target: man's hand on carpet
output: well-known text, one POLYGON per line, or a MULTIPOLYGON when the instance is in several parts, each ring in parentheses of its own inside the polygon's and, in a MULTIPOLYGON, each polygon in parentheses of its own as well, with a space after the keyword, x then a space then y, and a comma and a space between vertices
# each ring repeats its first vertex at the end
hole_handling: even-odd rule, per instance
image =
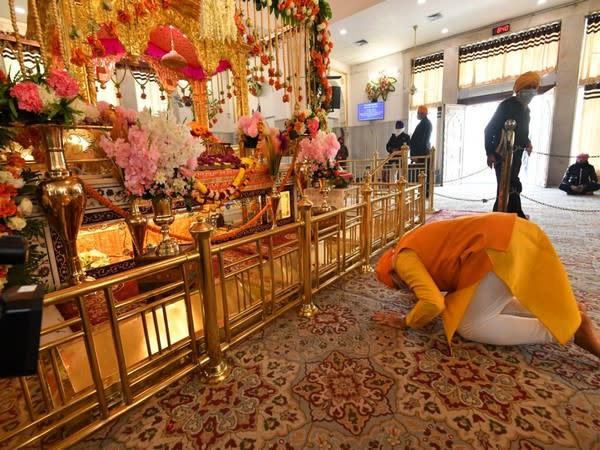
POLYGON ((404 317, 398 314, 387 311, 380 311, 373 314, 371 318, 375 322, 385 325, 400 329, 406 328, 406 323, 404 317))

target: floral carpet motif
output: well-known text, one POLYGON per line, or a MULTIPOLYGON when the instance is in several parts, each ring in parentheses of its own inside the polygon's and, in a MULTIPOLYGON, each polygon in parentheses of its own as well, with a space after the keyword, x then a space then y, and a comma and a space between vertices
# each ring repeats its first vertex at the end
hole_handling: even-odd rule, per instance
POLYGON ((293 387, 293 391, 309 402, 313 422, 324 421, 334 421, 356 436, 361 433, 370 419, 374 417, 391 414, 392 410, 386 396, 394 383, 393 379, 377 372, 373 367, 368 359, 358 359, 348 358, 340 352, 334 351, 324 360, 317 363, 307 363, 305 377, 293 387))
MULTIPOLYGON (((321 292, 314 298, 320 312, 312 319, 299 318, 296 311, 290 311, 226 353, 234 367, 232 375, 220 385, 206 386, 194 374, 184 378, 79 444, 76 449, 256 449, 279 450, 310 449, 528 449, 600 449, 600 362, 572 344, 504 347, 478 344, 455 337, 451 355, 439 320, 421 329, 399 330, 371 322, 371 313, 384 309, 406 313, 416 300, 411 292, 387 288, 372 275, 356 271, 321 292)), ((558 210, 541 211, 529 206, 528 210, 549 236, 564 262, 577 298, 585 304, 595 325, 600 327, 600 232, 586 220, 574 221, 572 215, 558 210)), ((454 217, 464 212, 444 211, 433 216, 433 220, 454 217)))

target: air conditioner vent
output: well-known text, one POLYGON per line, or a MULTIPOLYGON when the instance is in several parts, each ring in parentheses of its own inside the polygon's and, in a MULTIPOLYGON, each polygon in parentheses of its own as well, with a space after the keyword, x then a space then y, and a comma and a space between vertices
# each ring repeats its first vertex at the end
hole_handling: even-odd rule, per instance
POLYGON ((359 46, 363 46, 368 44, 368 41, 364 39, 360 39, 360 40, 354 42, 354 44, 358 45, 359 46))
POLYGON ((432 14, 428 16, 427 15, 427 19, 431 22, 439 20, 443 17, 441 13, 439 12, 432 14))

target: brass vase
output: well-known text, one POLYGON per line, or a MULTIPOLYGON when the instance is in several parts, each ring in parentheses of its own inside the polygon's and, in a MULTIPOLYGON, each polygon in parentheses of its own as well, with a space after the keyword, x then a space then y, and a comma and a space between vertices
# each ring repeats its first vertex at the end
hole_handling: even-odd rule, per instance
POLYGON ((301 197, 305 198, 306 195, 305 192, 308 186, 309 176, 308 171, 309 173, 309 163, 306 161, 302 161, 304 162, 296 163, 295 170, 295 178, 296 186, 298 190, 301 197))
POLYGON ((129 214, 125 220, 132 238, 134 255, 135 257, 144 255, 146 251, 145 244, 147 229, 147 219, 145 215, 140 212, 139 205, 140 198, 132 198, 129 214))
POLYGON ((162 240, 156 248, 156 256, 173 256, 178 255, 180 250, 177 242, 169 236, 170 229, 170 225, 174 222, 175 218, 172 211, 172 203, 171 198, 168 197, 164 198, 153 199, 152 204, 154 215, 153 220, 156 225, 160 227, 162 236, 162 240))
POLYGON ((276 187, 274 186, 271 193, 269 195, 270 200, 271 222, 273 228, 277 226, 277 215, 278 207, 280 202, 281 196, 276 187))
POLYGON ((320 213, 332 211, 333 207, 328 203, 328 195, 331 189, 330 185, 330 181, 326 178, 318 178, 319 187, 319 191, 322 197, 322 202, 318 209, 320 213))
POLYGON ((86 279, 86 275, 82 268, 78 255, 76 242, 78 233, 82 223, 86 205, 85 187, 79 177, 71 175, 67 167, 64 153, 63 138, 63 126, 54 124, 35 125, 40 131, 42 139, 42 144, 45 151, 47 171, 45 180, 41 181, 38 188, 38 201, 45 214, 49 224, 60 236, 65 246, 67 261, 71 274, 70 283, 74 285, 82 283, 86 279))

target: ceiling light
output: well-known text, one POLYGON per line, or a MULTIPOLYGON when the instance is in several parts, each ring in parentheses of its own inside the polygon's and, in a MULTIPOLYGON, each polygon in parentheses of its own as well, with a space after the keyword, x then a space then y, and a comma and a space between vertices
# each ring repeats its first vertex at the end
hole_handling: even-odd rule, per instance
POLYGON ((447 29, 449 28, 443 28, 441 31, 442 34, 447 34, 449 30, 447 29))
POLYGON ((339 32, 340 35, 345 35, 347 34, 347 30, 345 29, 341 29, 339 32))
POLYGON ((426 0, 417 0, 417 4, 425 4, 426 2, 426 0))
POLYGON ((18 14, 25 14, 26 12, 26 10, 22 7, 17 7, 19 6, 15 7, 15 12, 18 14))
POLYGON ((538 5, 545 4, 546 2, 546 0, 539 0, 537 1, 538 5))

